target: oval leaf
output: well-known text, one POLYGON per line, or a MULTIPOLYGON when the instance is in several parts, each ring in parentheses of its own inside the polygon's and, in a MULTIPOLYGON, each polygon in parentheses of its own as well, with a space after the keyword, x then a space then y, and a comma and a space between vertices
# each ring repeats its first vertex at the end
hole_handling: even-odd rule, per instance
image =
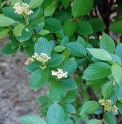
POLYGON ((77 23, 77 27, 76 32, 77 32, 81 35, 85 35, 85 36, 89 35, 93 33, 93 31, 92 27, 90 23, 86 21, 81 21, 77 23))
POLYGON ((104 115, 104 122, 108 124, 116 124, 116 120, 114 116, 115 115, 113 115, 110 113, 106 112, 104 115))
POLYGON ((65 118, 64 112, 61 106, 57 104, 54 104, 50 106, 47 113, 47 118, 48 124, 63 124, 64 122, 64 116, 65 118))
POLYGON ((74 56, 81 57, 86 55, 86 50, 82 45, 77 42, 69 42, 71 43, 67 43, 66 46, 70 51, 72 55, 73 53, 74 56))
POLYGON ((66 89, 64 90, 73 90, 77 88, 76 82, 71 78, 67 78, 66 79, 62 79, 58 82, 66 89))
POLYGON ((12 50, 11 44, 7 44, 1 49, 1 53, 6 55, 10 55, 16 53, 18 49, 18 47, 17 47, 13 49, 12 50))
POLYGON ((112 59, 110 54, 106 51, 102 49, 92 48, 87 48, 87 49, 92 55, 94 57, 101 60, 107 61, 111 61, 112 59))
POLYGON ((100 48, 105 50, 109 52, 110 53, 114 53, 115 51, 115 44, 112 38, 106 34, 104 33, 101 38, 100 41, 100 48))
POLYGON ((44 53, 48 55, 49 57, 51 53, 51 46, 49 42, 44 38, 39 38, 37 42, 35 44, 34 49, 36 53, 41 54, 39 53, 44 53))
POLYGON ((64 88, 62 87, 60 83, 55 82, 55 83, 52 84, 49 89, 49 93, 50 99, 54 102, 60 102, 63 98, 65 94, 64 88))
POLYGON ((112 65, 111 71, 112 69, 112 74, 115 80, 119 85, 120 83, 120 82, 122 79, 122 67, 119 65, 115 63, 112 65))
POLYGON ((73 5, 72 8, 72 13, 74 17, 78 17, 79 16, 88 14, 92 9, 93 5, 93 0, 75 0, 73 5))
POLYGON ((59 20, 55 18, 48 18, 47 20, 46 18, 45 27, 46 29, 51 32, 54 33, 62 30, 62 26, 59 20))
POLYGON ((80 114, 93 114, 97 109, 99 105, 99 103, 95 101, 87 101, 89 102, 85 102, 82 107, 80 114))
POLYGON ((49 60, 48 65, 50 67, 55 67, 59 65, 63 62, 64 58, 64 56, 60 54, 55 54, 51 56, 51 60, 49 60))
POLYGON ((112 30, 114 32, 121 34, 122 34, 122 21, 118 21, 114 23, 109 27, 111 31, 112 30))
POLYGON ((90 80, 92 80, 104 78, 111 74, 111 69, 109 65, 103 62, 96 62, 98 63, 91 64, 85 71, 83 75, 83 79, 90 80))
POLYGON ((66 36, 70 36, 75 32, 76 28, 76 23, 71 20, 66 20, 68 21, 65 21, 63 26, 64 32, 64 33, 66 36))
POLYGON ((102 93, 105 99, 109 99, 113 94, 114 93, 113 84, 112 82, 108 82, 104 84, 102 88, 102 93))
POLYGON ((74 58, 71 58, 66 60, 58 67, 62 69, 63 69, 64 73, 66 70, 68 73, 68 75, 70 75, 74 73, 77 67, 77 64, 74 58))
POLYGON ((32 9, 36 8, 41 5, 44 0, 31 0, 29 4, 29 7, 32 9))
POLYGON ((0 27, 3 27, 11 25, 15 23, 16 22, 12 19, 1 14, 0 15, 0 27))
POLYGON ((31 115, 27 115, 29 116, 24 116, 18 119, 24 124, 47 124, 43 119, 37 116, 31 115))
POLYGON ((48 71, 48 69, 43 70, 43 71, 40 69, 37 70, 31 74, 30 79, 30 87, 35 90, 37 90, 41 88, 45 85, 48 80, 49 76, 48 71))

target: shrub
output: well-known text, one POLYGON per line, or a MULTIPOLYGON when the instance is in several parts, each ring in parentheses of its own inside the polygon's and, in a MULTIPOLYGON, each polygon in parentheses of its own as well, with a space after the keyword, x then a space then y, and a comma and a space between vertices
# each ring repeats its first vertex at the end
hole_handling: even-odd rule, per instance
POLYGON ((122 49, 121 36, 118 34, 122 34, 122 4, 121 0, 22 0, 12 0, 8 1, 0 0, 1 4, 0 25, 0 38, 4 37, 8 34, 10 42, 1 48, 1 53, 8 55, 15 54, 19 50, 25 53, 34 60, 27 65, 26 70, 32 73, 29 82, 31 88, 36 91, 42 89, 47 83, 49 86, 49 94, 46 96, 40 96, 37 101, 42 105, 41 112, 46 118, 45 120, 40 117, 33 115, 28 115, 20 118, 20 121, 24 124, 79 124, 82 120, 87 124, 100 124, 104 123, 109 124, 113 124, 120 123, 122 111, 122 49), (110 31, 116 33, 116 37, 120 36, 120 41, 116 39, 112 39, 109 35, 110 31))

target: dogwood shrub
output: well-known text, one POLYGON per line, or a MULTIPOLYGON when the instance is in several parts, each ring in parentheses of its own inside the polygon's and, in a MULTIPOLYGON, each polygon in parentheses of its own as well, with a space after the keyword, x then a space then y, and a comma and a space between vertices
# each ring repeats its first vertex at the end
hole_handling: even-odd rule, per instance
POLYGON ((47 95, 37 98, 38 103, 41 104, 41 113, 47 118, 43 118, 35 115, 26 115, 20 118, 20 121, 24 124, 79 124, 84 121, 87 124, 117 124, 121 123, 122 105, 122 45, 121 41, 122 27, 122 0, 9 0, 11 1, 0 0, 1 5, 0 10, 0 39, 8 35, 10 42, 1 48, 1 53, 7 55, 15 54, 18 50, 27 54, 33 60, 27 65, 26 70, 32 73, 30 77, 29 83, 31 90, 42 90, 46 83, 49 87, 47 95), (114 39, 109 36, 110 32, 114 32, 119 39, 114 39))

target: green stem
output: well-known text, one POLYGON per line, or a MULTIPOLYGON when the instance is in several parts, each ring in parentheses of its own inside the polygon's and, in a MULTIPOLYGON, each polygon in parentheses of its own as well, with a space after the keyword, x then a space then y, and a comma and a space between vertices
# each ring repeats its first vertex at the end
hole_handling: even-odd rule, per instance
POLYGON ((23 15, 24 18, 26 22, 26 24, 29 24, 29 20, 27 16, 25 15, 23 15))
POLYGON ((11 31, 12 31, 12 28, 9 26, 8 26, 11 31))

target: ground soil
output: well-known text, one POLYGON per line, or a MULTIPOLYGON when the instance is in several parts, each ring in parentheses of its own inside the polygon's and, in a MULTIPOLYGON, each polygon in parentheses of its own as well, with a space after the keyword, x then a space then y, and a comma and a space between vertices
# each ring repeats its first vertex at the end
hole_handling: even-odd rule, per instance
MULTIPOLYGON (((2 122, 2 124, 23 124, 17 119, 20 117, 28 114, 32 114, 41 116, 40 109, 38 108, 42 107, 37 103, 36 98, 41 95, 45 94, 47 92, 46 88, 42 90, 34 92, 29 86, 29 79, 30 73, 28 73, 25 69, 25 63, 28 58, 25 53, 22 53, 18 52, 14 55, 10 56, 5 56, 0 54, 0 122, 2 122)), ((0 50, 5 43, 6 42, 8 42, 6 38, 0 40, 0 50)))

